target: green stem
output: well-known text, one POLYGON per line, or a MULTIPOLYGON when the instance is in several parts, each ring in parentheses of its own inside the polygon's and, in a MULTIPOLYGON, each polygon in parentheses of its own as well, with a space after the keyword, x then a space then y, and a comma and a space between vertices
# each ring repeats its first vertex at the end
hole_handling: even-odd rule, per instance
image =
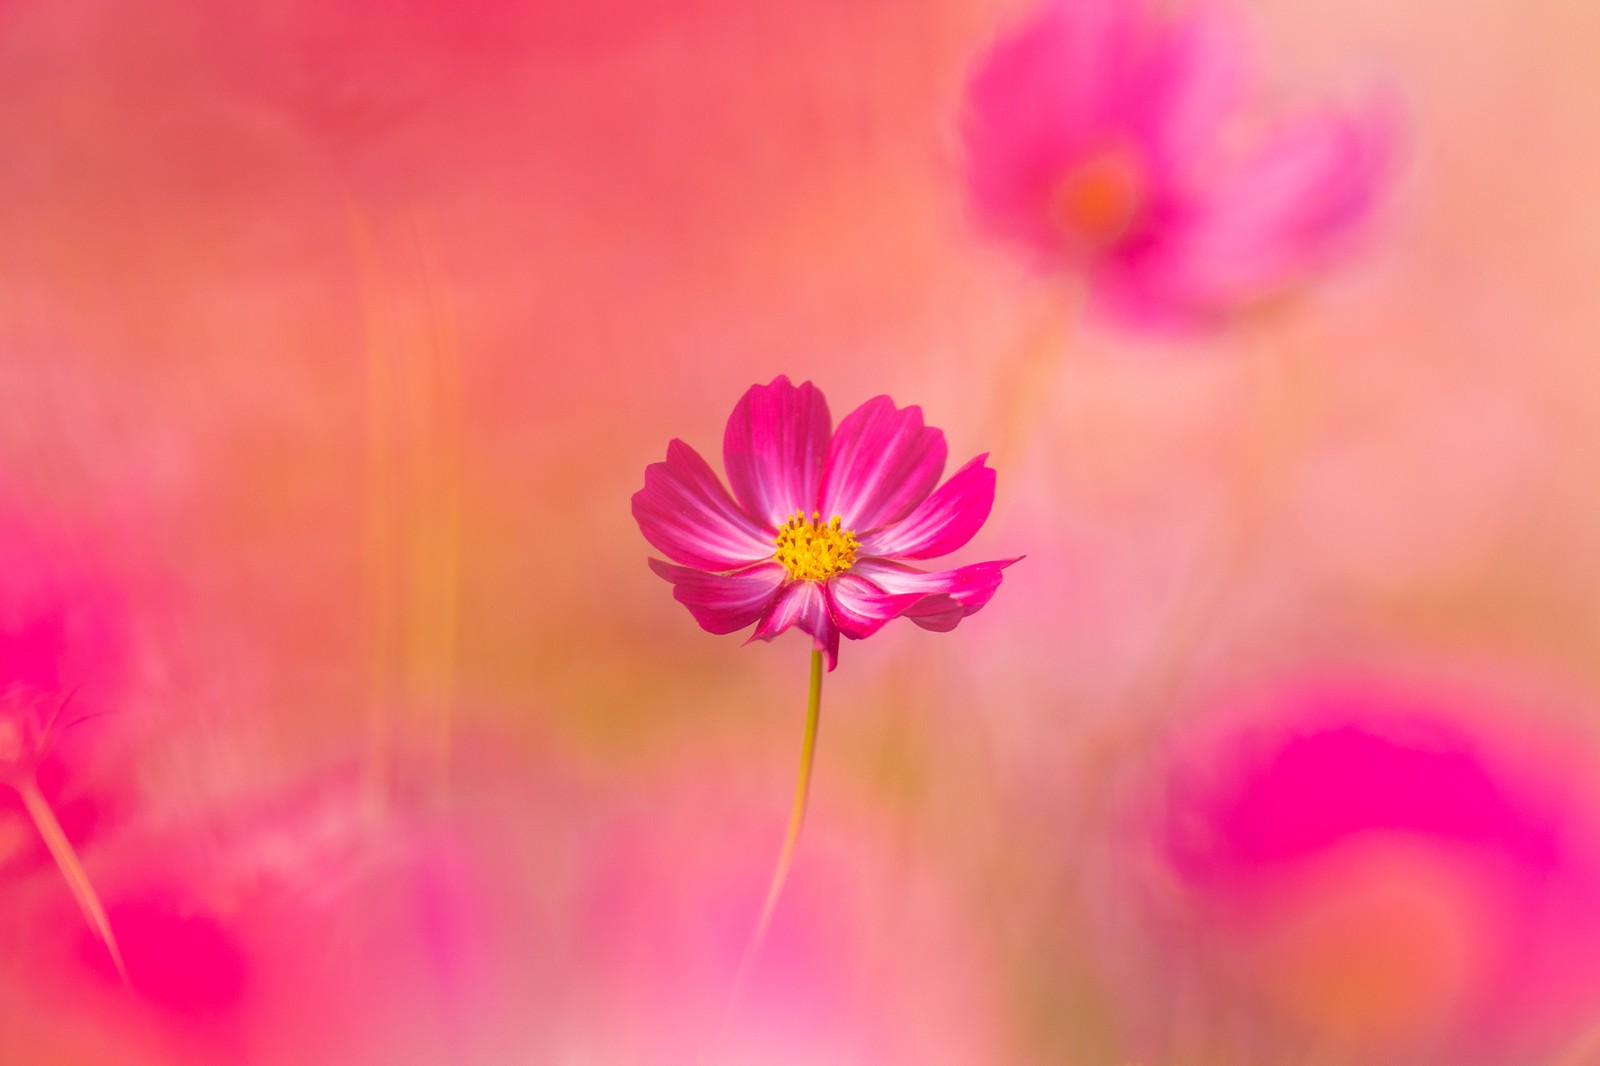
POLYGON ((103 907, 77 856, 76 852, 49 804, 34 781, 30 778, 16 787, 33 822, 88 922, 101 938, 124 985, 130 982, 124 962, 103 907))
POLYGON ((778 862, 764 905, 752 947, 759 944, 769 923, 787 876, 805 819, 819 720, 823 662, 822 652, 815 649, 812 653, 807 713, 798 778, 788 826, 778 862))
POLYGON ((778 860, 759 919, 739 965, 723 1021, 723 1028, 725 1032, 749 969, 763 942, 789 872, 805 819, 820 716, 820 706, 823 671, 823 653, 819 650, 812 651, 807 712, 797 784, 787 829, 778 860))

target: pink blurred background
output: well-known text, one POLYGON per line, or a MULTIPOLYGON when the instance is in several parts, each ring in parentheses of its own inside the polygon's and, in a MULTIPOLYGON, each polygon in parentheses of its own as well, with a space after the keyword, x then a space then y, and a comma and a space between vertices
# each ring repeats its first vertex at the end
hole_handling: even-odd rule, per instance
POLYGON ((977 230, 963 196, 957 118, 972 64, 1025 7, 967 0, 840 2, 228 3, 10 0, 0 12, 0 631, 16 642, 38 616, 98 649, 94 711, 38 772, 119 934, 131 986, 123 987, 16 802, 0 804, 0 1063, 1014 1063, 1600 1063, 1599 661, 1600 301, 1598 11, 1582 4, 1249 2, 1268 110, 1378 83, 1397 100, 1406 139, 1361 246, 1291 297, 1210 333, 1136 332, 1089 314, 1072 279, 1039 276, 977 230), (703 633, 653 574, 627 501, 674 436, 713 456, 736 398, 780 373, 817 382, 839 416, 879 392, 921 407, 959 459, 990 450, 1001 486, 994 516, 960 561, 1024 554, 989 607, 946 636, 898 624, 846 650, 827 681, 812 810, 787 894, 732 1018, 724 1003, 784 830, 804 710, 807 646, 798 635, 751 647, 703 633))

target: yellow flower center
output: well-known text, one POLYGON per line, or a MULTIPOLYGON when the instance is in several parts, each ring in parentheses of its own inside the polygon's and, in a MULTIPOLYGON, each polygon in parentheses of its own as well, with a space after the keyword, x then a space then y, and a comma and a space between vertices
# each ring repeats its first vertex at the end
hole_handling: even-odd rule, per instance
POLYGON ((836 515, 828 523, 822 523, 819 512, 813 512, 811 519, 807 519, 802 511, 797 511, 779 530, 775 541, 776 549, 773 557, 784 565, 793 579, 821 581, 852 567, 859 545, 853 530, 841 529, 841 518, 836 515))

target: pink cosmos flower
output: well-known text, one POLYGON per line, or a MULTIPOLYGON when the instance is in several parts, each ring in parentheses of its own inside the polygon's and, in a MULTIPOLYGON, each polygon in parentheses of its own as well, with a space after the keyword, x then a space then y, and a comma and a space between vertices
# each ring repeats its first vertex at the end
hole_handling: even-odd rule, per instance
POLYGON ((359 767, 344 763, 272 786, 210 796, 202 814, 169 826, 134 825, 101 854, 105 905, 126 961, 127 980, 121 981, 87 928, 62 901, 49 898, 25 911, 0 915, 0 956, 16 964, 0 977, 0 1029, 30 1051, 20 1062, 84 1061, 166 1064, 350 1062, 415 1063, 504 1061, 486 1050, 496 1022, 488 979, 489 947, 476 854, 467 847, 461 818, 402 797, 376 803, 359 767), (34 1026, 34 1016, 93 1018, 92 1044, 67 1043, 61 1024, 34 1026))
POLYGON ((724 435, 724 458, 732 497, 703 458, 680 439, 669 443, 666 461, 647 467, 644 487, 632 497, 632 511, 646 539, 679 566, 651 558, 652 570, 675 585, 674 594, 705 630, 724 635, 756 623, 751 639, 769 640, 795 625, 811 636, 833 670, 840 635, 861 640, 902 615, 928 630, 947 631, 988 603, 1012 558, 928 573, 903 561, 940 557, 965 545, 983 524, 992 508, 996 476, 980 454, 939 485, 948 450, 941 430, 924 426, 919 407, 897 408, 888 396, 877 396, 851 412, 834 431, 824 395, 808 381, 797 387, 781 375, 768 386, 752 386, 735 406, 724 435))
POLYGON ((1328 259, 1370 213, 1389 169, 1392 123, 1384 109, 1323 107, 1281 125, 1245 152, 1235 151, 1235 126, 1250 82, 1250 57, 1238 15, 1221 4, 1203 1, 1165 18, 1141 0, 1054 0, 990 49, 970 81, 963 121, 968 189, 979 224, 995 235, 1024 248, 1040 271, 1084 274, 1094 303, 1125 319, 1148 324, 1197 324, 1279 292, 1328 259))
MULTIPOLYGON (((1314 1038, 1361 1050, 1359 1061, 1479 1063, 1557 1061, 1554 1051, 1591 1026, 1600 1004, 1600 804, 1592 778, 1593 749, 1573 736, 1551 736, 1536 728, 1521 709, 1434 685, 1415 689, 1358 675, 1297 682, 1246 708, 1242 721, 1224 719, 1186 748, 1161 790, 1160 845, 1176 894, 1162 897, 1187 911, 1187 920, 1164 925, 1205 930, 1193 950, 1234 988, 1224 1010, 1237 1017, 1244 1005, 1287 1040, 1314 1038)), ((1174 973, 1170 944, 1158 964, 1174 973)))

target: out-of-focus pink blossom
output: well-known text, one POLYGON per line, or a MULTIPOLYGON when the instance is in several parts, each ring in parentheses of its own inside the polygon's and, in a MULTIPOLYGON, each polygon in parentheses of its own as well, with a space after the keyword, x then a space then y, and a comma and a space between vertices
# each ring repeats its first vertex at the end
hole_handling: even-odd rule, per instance
POLYGON ((1162 833, 1177 904, 1193 924, 1202 969, 1243 995, 1258 1019, 1290 1039, 1310 1038, 1378 1062, 1503 1063, 1537 1061, 1580 1033, 1600 1009, 1600 795, 1592 785, 1591 754, 1510 725, 1517 717, 1458 694, 1349 679, 1288 688, 1182 753, 1169 783, 1162 833))
POLYGON ((0 732, 0 774, 25 763, 30 770, 46 752, 37 742, 47 739, 45 725, 54 718, 61 725, 101 706, 108 683, 115 682, 122 671, 126 637, 122 606, 113 582, 85 554, 74 551, 67 534, 0 512, 0 572, 6 576, 0 587, 0 732), (68 703, 79 703, 78 710, 65 709, 68 703))
POLYGON ((1125 320, 1149 324, 1195 325, 1213 321, 1297 283, 1336 253, 1370 213, 1390 171, 1394 123, 1386 109, 1373 104, 1318 107, 1282 123, 1240 151, 1236 129, 1250 91, 1251 55, 1240 18, 1220 0, 1202 0, 1171 15, 1158 14, 1147 0, 1050 0, 1036 14, 996 42, 980 62, 968 87, 963 126, 968 190, 977 218, 989 232, 1022 248, 1039 270, 1082 273, 1095 303, 1125 320))
MULTIPOLYGON (((21 928, 2 922, 0 948, 34 975, 26 990, 7 990, 33 1017, 91 1017, 128 1062, 178 1063, 327 1061, 409 1063, 496 1061, 484 1051, 482 963, 486 942, 473 869, 449 820, 376 799, 357 773, 342 770, 313 776, 258 798, 225 803, 159 834, 135 833, 110 845, 102 894, 126 964, 126 986, 77 917, 54 899, 42 903, 21 928), (77 951, 52 949, 55 940, 77 945, 77 951)), ((56 1024, 31 1022, 23 1028, 45 1062, 71 1044, 56 1024)), ((0 1021, 21 1028, 24 1023, 0 1011, 0 1021)))
POLYGON ((888 396, 874 397, 846 416, 835 431, 825 399, 810 381, 796 387, 783 375, 766 386, 751 386, 726 424, 724 456, 732 498, 700 454, 679 439, 669 443, 666 461, 647 467, 644 487, 632 497, 633 514, 647 540, 680 566, 651 559, 651 569, 674 585, 674 595, 706 630, 723 635, 757 624, 751 639, 769 640, 793 626, 809 634, 834 669, 840 635, 861 640, 902 615, 927 630, 947 631, 988 603, 1013 559, 978 563, 947 571, 925 572, 904 562, 942 556, 963 547, 983 525, 994 503, 995 474, 980 454, 940 485, 947 449, 942 431, 923 425, 920 407, 897 408, 888 396))
POLYGON ((121 712, 128 664, 128 616, 124 600, 108 570, 71 531, 0 506, 0 714, 0 786, 0 814, 0 872, 35 869, 51 861, 32 826, 17 790, 33 783, 51 805, 69 837, 80 840, 102 820, 113 797, 85 793, 82 778, 108 723, 121 712))

